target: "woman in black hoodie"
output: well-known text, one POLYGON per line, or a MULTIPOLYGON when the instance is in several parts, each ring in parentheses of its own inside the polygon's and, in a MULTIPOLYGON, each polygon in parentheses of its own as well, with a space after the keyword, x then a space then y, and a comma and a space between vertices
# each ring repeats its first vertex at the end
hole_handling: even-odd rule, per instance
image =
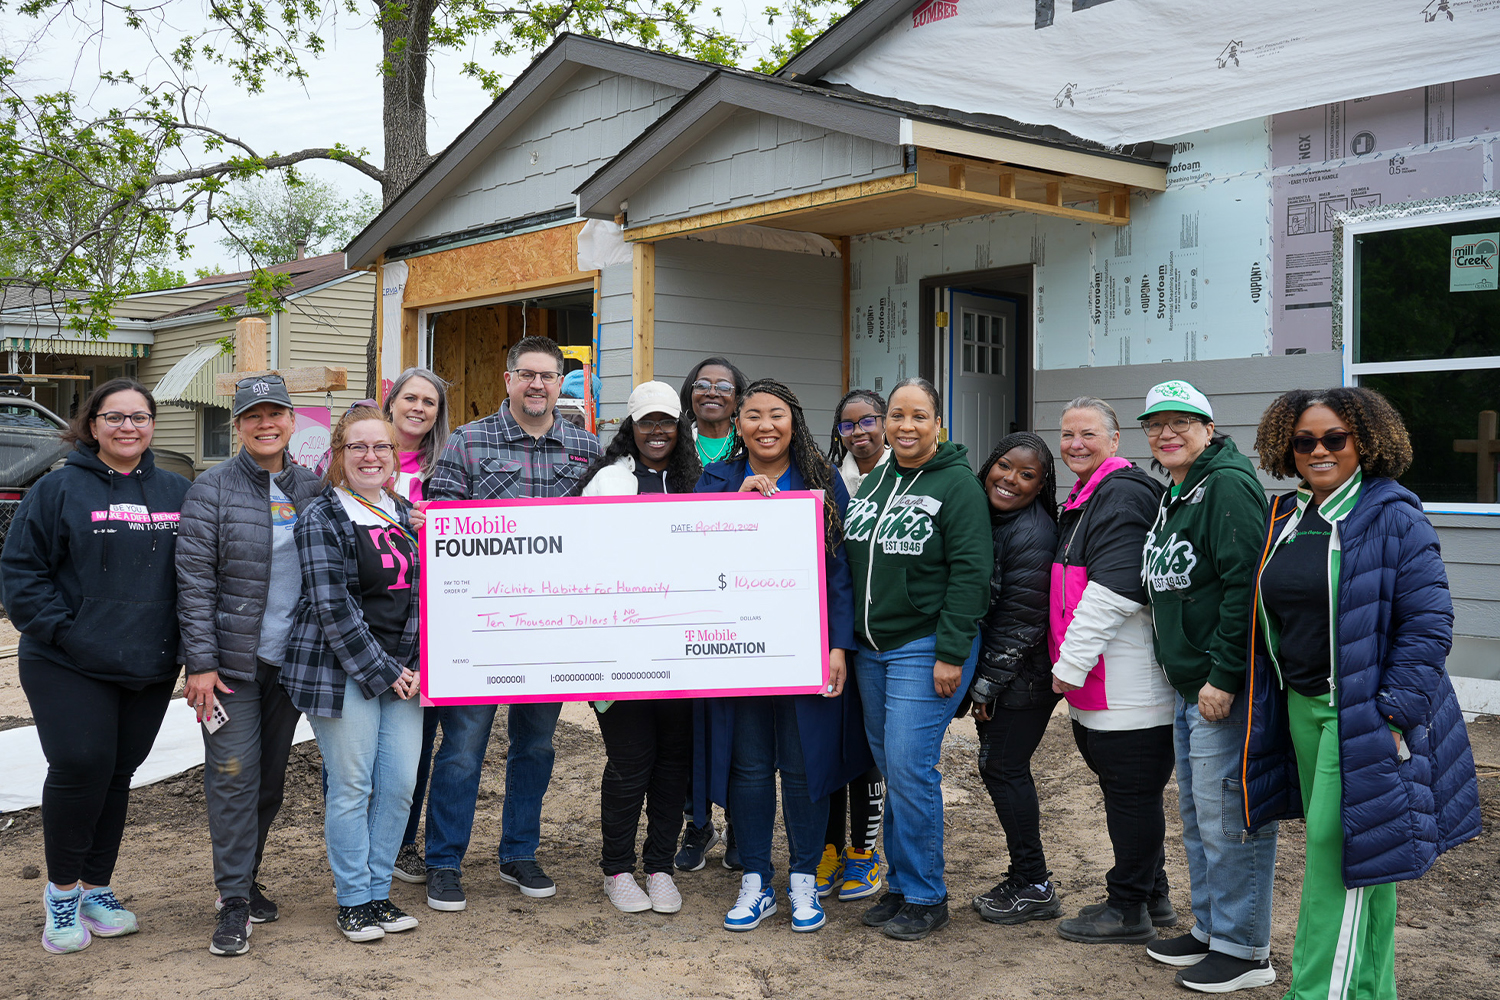
POLYGON ((989 610, 980 622, 981 651, 969 694, 979 737, 979 767, 1005 834, 1011 867, 998 885, 974 899, 973 906, 987 922, 1010 924, 1058 917, 1061 907, 1047 867, 1040 832, 1039 803, 1030 764, 1061 695, 1052 690, 1050 660, 1046 647, 1051 566, 1057 538, 1056 483, 1053 454, 1040 436, 1019 431, 1001 439, 978 472, 990 509, 994 554, 989 610))
POLYGON ((18 652, 19 673, 49 765, 41 807, 48 874, 42 947, 56 954, 87 948, 93 936, 114 937, 137 931, 137 917, 121 905, 110 887, 125 822, 131 778, 152 747, 180 671, 174 557, 179 514, 189 483, 183 476, 154 467, 150 446, 156 413, 156 402, 142 384, 122 377, 95 388, 64 438, 75 443, 63 469, 45 476, 22 501, 0 556, 0 598, 22 637, 18 652))

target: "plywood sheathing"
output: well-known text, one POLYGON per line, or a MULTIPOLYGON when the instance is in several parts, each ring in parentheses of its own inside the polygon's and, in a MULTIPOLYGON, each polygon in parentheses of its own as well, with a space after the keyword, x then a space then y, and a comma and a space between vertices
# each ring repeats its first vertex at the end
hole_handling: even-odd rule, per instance
POLYGON ((451 382, 448 394, 451 422, 456 426, 496 412, 505 396, 504 375, 507 351, 526 334, 556 336, 556 316, 545 309, 525 307, 522 303, 501 303, 438 313, 433 318, 432 364, 434 372, 451 382))
POLYGON ((420 308, 484 298, 559 284, 590 281, 594 273, 577 271, 577 236, 584 223, 579 222, 410 258, 408 276, 403 298, 404 308, 420 308))

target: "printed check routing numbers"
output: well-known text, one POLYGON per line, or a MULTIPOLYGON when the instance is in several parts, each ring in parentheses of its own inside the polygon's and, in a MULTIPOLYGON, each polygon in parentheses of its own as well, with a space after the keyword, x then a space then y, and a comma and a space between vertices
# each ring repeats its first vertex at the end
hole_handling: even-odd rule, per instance
POLYGON ((818 693, 827 682, 827 637, 822 493, 783 492, 772 498, 743 494, 434 502, 428 506, 421 538, 422 691, 429 700, 445 704, 818 693))

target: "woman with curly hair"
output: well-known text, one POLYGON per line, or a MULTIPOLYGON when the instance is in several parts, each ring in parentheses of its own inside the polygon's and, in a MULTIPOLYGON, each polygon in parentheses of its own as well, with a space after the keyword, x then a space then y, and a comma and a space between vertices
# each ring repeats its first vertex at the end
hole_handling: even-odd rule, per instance
POLYGON ((769 498, 784 490, 822 490, 824 495, 825 584, 829 649, 829 686, 823 695, 722 698, 708 702, 704 720, 707 791, 732 814, 744 869, 739 896, 723 922, 728 931, 750 931, 778 910, 771 878, 771 847, 776 801, 775 775, 780 771, 782 808, 789 848, 789 898, 794 932, 814 932, 826 923, 815 882, 828 817, 828 795, 872 767, 856 700, 844 696, 847 652, 854 648, 853 585, 844 546, 844 515, 849 499, 841 479, 815 443, 796 395, 779 381, 764 379, 752 383, 742 396, 735 422, 736 448, 727 461, 708 466, 696 487, 696 493, 758 493, 769 498))
POLYGON ((1306 817, 1308 847, 1288 998, 1394 998, 1394 926, 1397 904, 1394 882, 1422 876, 1440 853, 1480 833, 1477 785, 1467 733, 1445 665, 1452 638, 1453 611, 1438 539, 1416 496, 1394 481, 1411 465, 1411 444, 1400 416, 1380 394, 1364 387, 1289 391, 1266 409, 1255 440, 1262 468, 1280 478, 1299 477, 1299 489, 1276 499, 1269 512, 1251 612, 1251 657, 1246 688, 1249 711, 1242 768, 1245 817, 1250 830, 1280 819, 1306 817))
MULTIPOLYGON (((674 854, 683 821, 681 805, 686 795, 692 761, 693 735, 693 701, 682 699, 642 699, 593 703, 607 755, 601 786, 602 867, 607 898, 621 912, 678 913, 683 902, 673 880, 674 854), (646 889, 635 880, 635 844, 643 803, 647 816, 647 834, 643 852, 646 889)), ((628 414, 607 449, 580 480, 578 493, 589 496, 691 493, 701 473, 691 434, 676 392, 663 382, 647 381, 634 388, 627 403, 628 414)))

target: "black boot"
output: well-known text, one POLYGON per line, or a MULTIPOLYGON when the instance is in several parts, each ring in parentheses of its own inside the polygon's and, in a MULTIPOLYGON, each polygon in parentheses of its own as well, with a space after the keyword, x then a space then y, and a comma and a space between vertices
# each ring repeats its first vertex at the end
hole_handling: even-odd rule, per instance
POLYGON ((1120 904, 1109 902, 1101 909, 1081 913, 1077 917, 1062 921, 1058 926, 1058 935, 1070 941, 1086 943, 1120 943, 1143 944, 1156 939, 1156 931, 1144 903, 1120 904))

